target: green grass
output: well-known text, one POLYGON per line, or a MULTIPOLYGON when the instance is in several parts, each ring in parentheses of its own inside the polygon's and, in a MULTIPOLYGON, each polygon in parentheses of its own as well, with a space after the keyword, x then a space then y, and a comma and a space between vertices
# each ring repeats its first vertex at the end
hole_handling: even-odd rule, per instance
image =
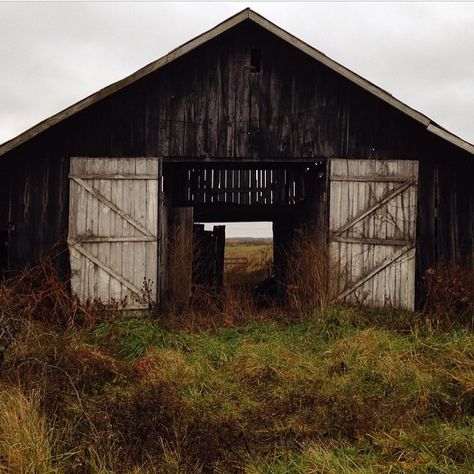
POLYGON ((89 468, 85 472, 133 472, 134 466, 142 466, 142 472, 338 473, 387 472, 442 473, 473 472, 474 466, 474 335, 463 329, 447 332, 433 331, 423 325, 420 314, 329 308, 324 312, 286 324, 268 321, 214 331, 189 332, 165 329, 148 317, 122 317, 93 327, 52 336, 49 329, 37 328, 24 332, 7 352, 6 364, 0 374, 0 384, 20 384, 25 391, 42 388, 42 404, 63 452, 67 453, 64 472, 82 472, 79 467, 94 445, 94 464, 107 465, 108 471, 89 468), (38 361, 44 361, 49 368, 38 381, 38 361), (57 427, 71 426, 67 433, 57 427), (99 458, 107 451, 107 460, 99 458))
POLYGON ((257 257, 264 252, 271 253, 272 248, 272 244, 268 242, 261 241, 249 242, 241 241, 236 242, 228 241, 227 240, 225 248, 225 257, 230 257, 247 258, 250 260, 253 258, 257 257))
POLYGON ((474 439, 472 424, 456 426, 444 423, 433 423, 420 426, 409 431, 397 431, 370 436, 352 443, 305 443, 297 450, 280 452, 272 458, 250 459, 245 472, 266 474, 289 473, 299 474, 312 473, 377 473, 382 472, 405 473, 473 473, 474 467, 472 450, 474 439))

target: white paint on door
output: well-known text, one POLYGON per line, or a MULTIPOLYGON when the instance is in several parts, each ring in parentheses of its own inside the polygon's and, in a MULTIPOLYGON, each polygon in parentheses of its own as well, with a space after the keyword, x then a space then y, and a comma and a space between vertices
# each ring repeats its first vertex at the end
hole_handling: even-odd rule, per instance
POLYGON ((332 261, 339 270, 337 277, 338 299, 353 303, 361 303, 379 307, 390 306, 399 308, 414 309, 415 297, 415 258, 418 162, 397 160, 356 160, 334 159, 330 161, 329 183, 330 187, 329 223, 330 239, 330 253, 332 261))
POLYGON ((159 158, 79 158, 71 158, 70 173, 70 205, 68 241, 70 254, 72 291, 83 302, 98 299, 105 303, 125 300, 127 309, 140 309, 157 300, 158 268, 159 202, 161 194, 161 167, 159 158), (145 297, 147 287, 149 298, 145 297))

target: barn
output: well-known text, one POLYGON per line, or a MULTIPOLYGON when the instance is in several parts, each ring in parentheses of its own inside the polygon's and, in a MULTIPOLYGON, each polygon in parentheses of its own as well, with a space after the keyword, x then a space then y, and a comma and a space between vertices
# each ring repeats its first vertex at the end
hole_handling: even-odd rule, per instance
MULTIPOLYGON (((72 291, 84 300, 98 298, 107 301, 126 297, 130 308, 141 308, 142 285, 146 281, 153 299, 160 303, 171 297, 177 274, 170 264, 169 249, 173 235, 179 233, 191 243, 193 232, 218 243, 223 239, 219 229, 206 237, 199 222, 273 221, 275 263, 280 259, 295 230, 307 225, 317 230, 314 235, 345 271, 339 282, 339 299, 376 305, 389 305, 413 309, 423 300, 422 276, 427 269, 440 262, 474 266, 474 146, 447 131, 428 118, 248 8, 145 67, 69 107, 0 146, 0 270, 6 275, 32 265, 53 250, 62 277, 70 278, 72 291)), ((187 286, 193 271, 189 268, 180 277, 180 286, 187 286)))

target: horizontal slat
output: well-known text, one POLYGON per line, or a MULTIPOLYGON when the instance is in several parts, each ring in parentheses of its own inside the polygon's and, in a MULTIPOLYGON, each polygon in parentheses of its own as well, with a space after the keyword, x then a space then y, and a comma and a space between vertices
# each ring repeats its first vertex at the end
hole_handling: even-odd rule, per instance
POLYGON ((302 158, 294 158, 290 160, 287 158, 267 158, 263 157, 259 158, 206 158, 198 159, 194 156, 186 157, 174 157, 168 156, 163 158, 164 165, 187 165, 186 168, 194 168, 198 169, 207 168, 236 169, 240 167, 248 168, 253 165, 258 168, 265 167, 266 169, 274 165, 275 169, 279 169, 289 167, 302 166, 319 165, 326 161, 325 159, 317 158, 306 159, 302 158))
POLYGON ((335 242, 350 243, 361 244, 378 245, 401 246, 406 246, 411 244, 412 242, 407 240, 389 239, 381 239, 361 237, 359 238, 351 237, 347 237, 335 235, 335 236, 331 237, 331 241, 335 242))
POLYGON ((78 236, 76 241, 84 243, 93 243, 116 242, 156 242, 157 238, 152 236, 148 237, 147 236, 127 237, 128 236, 120 237, 112 237, 108 236, 106 237, 102 237, 78 236))
POLYGON ((332 175, 330 178, 331 181, 357 182, 407 182, 412 179, 412 177, 402 176, 379 176, 375 175, 367 176, 360 176, 338 175, 332 175))
POLYGON ((126 174, 80 174, 78 175, 74 174, 70 174, 69 178, 85 179, 100 180, 158 180, 158 175, 150 175, 126 174))

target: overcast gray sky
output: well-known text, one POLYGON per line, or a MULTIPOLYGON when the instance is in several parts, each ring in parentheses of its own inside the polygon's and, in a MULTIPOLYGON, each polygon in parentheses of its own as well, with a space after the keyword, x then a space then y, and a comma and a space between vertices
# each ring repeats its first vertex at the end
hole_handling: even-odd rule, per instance
MULTIPOLYGON (((474 3, 322 3, 270 2, 228 3, 6 3, 0 3, 0 144, 40 121, 105 86, 129 74, 246 7, 250 7, 267 18, 431 118, 452 132, 474 143, 474 3)), ((268 226, 253 227, 249 233, 268 234, 268 226)))

